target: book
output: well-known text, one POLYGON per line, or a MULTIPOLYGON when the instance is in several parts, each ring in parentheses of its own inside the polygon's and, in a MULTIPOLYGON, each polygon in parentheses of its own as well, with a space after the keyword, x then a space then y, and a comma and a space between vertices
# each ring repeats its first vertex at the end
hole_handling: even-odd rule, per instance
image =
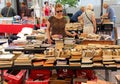
POLYGON ((1 56, 0 54, 0 59, 1 61, 6 60, 13 60, 13 59, 15 55, 13 54, 2 54, 1 56))

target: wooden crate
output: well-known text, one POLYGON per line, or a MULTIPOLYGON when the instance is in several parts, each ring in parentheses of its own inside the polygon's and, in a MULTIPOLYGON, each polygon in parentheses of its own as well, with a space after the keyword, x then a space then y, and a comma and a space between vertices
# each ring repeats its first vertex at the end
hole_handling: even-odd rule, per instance
POLYGON ((98 44, 109 45, 113 45, 114 43, 114 41, 107 41, 101 40, 103 41, 93 40, 84 40, 83 39, 82 44, 86 45, 91 44, 98 44))

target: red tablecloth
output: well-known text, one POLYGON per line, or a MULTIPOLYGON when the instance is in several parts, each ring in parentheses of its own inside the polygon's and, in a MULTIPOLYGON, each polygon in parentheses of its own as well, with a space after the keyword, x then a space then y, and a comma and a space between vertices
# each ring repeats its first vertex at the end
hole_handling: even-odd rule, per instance
POLYGON ((0 24, 0 33, 7 33, 16 34, 22 30, 22 28, 27 27, 33 28, 35 26, 31 24, 21 24, 23 25, 19 24, 0 24))

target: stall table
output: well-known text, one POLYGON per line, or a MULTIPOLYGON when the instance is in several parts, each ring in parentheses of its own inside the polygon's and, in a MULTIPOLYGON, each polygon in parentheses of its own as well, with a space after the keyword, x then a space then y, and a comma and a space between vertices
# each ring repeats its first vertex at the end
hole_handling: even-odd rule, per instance
POLYGON ((22 28, 27 27, 34 28, 34 25, 32 24, 0 24, 0 33, 7 33, 12 34, 16 34, 22 30, 22 28))

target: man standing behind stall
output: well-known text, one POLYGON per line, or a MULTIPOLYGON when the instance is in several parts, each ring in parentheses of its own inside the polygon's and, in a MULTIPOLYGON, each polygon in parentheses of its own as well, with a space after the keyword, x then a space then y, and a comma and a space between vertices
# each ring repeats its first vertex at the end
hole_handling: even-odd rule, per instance
POLYGON ((11 2, 7 2, 6 4, 6 8, 5 6, 1 11, 1 15, 4 17, 12 17, 16 15, 16 14, 15 10, 11 7, 11 2))
POLYGON ((28 17, 30 14, 28 7, 27 7, 25 2, 22 2, 21 5, 21 17, 28 17))
POLYGON ((103 6, 104 9, 106 9, 106 13, 101 17, 108 17, 106 18, 110 19, 110 21, 115 23, 116 18, 115 11, 115 10, 106 3, 104 3, 103 6))
MULTIPOLYGON (((116 19, 115 10, 106 3, 104 3, 103 5, 103 9, 104 7, 106 9, 106 13, 102 16, 103 18, 106 17, 109 19, 110 19, 111 22, 114 22, 114 26, 115 24, 116 19)), ((111 37, 112 35, 112 39, 114 39, 114 29, 113 27, 112 33, 111 37)))

